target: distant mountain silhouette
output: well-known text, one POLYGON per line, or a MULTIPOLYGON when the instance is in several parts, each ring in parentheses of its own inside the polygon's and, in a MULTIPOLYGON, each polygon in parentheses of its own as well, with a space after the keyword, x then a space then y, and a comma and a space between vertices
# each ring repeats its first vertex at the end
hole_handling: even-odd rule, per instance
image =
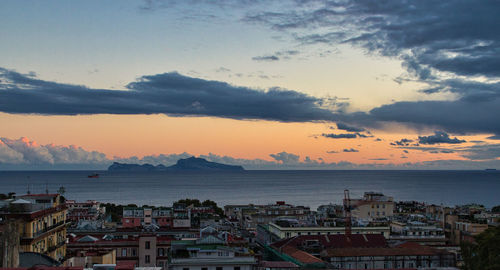
POLYGON ((191 157, 184 159, 179 159, 176 164, 171 166, 167 167, 161 164, 156 166, 149 164, 145 164, 141 165, 137 164, 128 164, 115 162, 108 167, 108 171, 119 171, 142 172, 165 171, 242 171, 245 169, 241 166, 235 165, 230 165, 213 162, 210 162, 202 158, 191 157))

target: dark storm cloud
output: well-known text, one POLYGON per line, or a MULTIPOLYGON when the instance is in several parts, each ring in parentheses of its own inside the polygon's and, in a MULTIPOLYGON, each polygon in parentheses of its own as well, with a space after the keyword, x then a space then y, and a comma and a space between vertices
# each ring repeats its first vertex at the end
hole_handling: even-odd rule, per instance
MULTIPOLYGON (((13 71, 0 68, 0 111, 10 113, 31 113, 51 115, 108 114, 165 114, 175 116, 210 116, 237 119, 253 119, 272 120, 286 122, 335 121, 341 115, 335 112, 336 102, 332 99, 320 99, 295 91, 276 88, 271 88, 266 91, 261 91, 245 87, 237 87, 224 82, 206 80, 185 76, 174 72, 140 77, 137 81, 130 83, 126 86, 127 90, 92 89, 83 86, 59 83, 41 80, 32 75, 26 75, 13 71)), ((343 101, 341 106, 345 106, 343 101)))
POLYGON ((359 150, 352 148, 348 148, 350 149, 343 149, 343 152, 359 152, 359 150))
POLYGON ((495 135, 487 137, 487 139, 494 140, 500 140, 500 135, 495 135))
POLYGON ((349 43, 359 45, 371 51, 390 56, 403 56, 407 66, 420 77, 427 77, 431 76, 427 68, 468 76, 473 75, 500 76, 500 66, 499 55, 500 36, 496 27, 500 10, 500 3, 496 1, 479 2, 473 1, 443 1, 439 2, 414 0, 384 1, 357 0, 337 1, 310 1, 299 1, 293 8, 255 12, 245 17, 246 21, 268 25, 274 29, 291 33, 302 43, 326 43, 330 44, 349 43))
POLYGON ((344 123, 336 123, 337 129, 342 130, 344 130, 348 132, 362 132, 366 130, 363 128, 356 127, 348 125, 344 123))
POLYGON ((461 149, 463 153, 461 154, 462 156, 471 160, 494 160, 499 158, 500 156, 500 144, 478 144, 480 145, 476 145, 461 149))
POLYGON ((357 134, 354 133, 350 134, 343 134, 323 133, 321 136, 328 138, 335 139, 352 139, 357 138, 357 134))
POLYGON ((446 144, 458 144, 466 142, 467 141, 456 138, 451 138, 447 133, 440 131, 436 131, 434 135, 424 136, 420 136, 419 135, 418 140, 420 144, 428 144, 428 145, 445 143, 446 144))
POLYGON ((495 99, 473 102, 462 99, 455 101, 430 101, 398 102, 381 106, 371 110, 370 115, 374 118, 380 121, 397 122, 421 126, 437 126, 449 132, 477 132, 500 133, 500 123, 497 116, 500 105, 500 99, 496 98, 495 99))
POLYGON ((484 2, 452 0, 439 2, 414 0, 379 1, 363 0, 329 1, 304 0, 292 2, 291 7, 269 10, 253 11, 244 18, 246 22, 268 25, 273 29, 287 33, 301 45, 314 44, 332 47, 341 44, 351 44, 362 48, 373 54, 399 59, 408 74, 396 80, 400 82, 417 80, 429 85, 422 92, 430 95, 440 92, 450 92, 458 95, 458 99, 451 101, 430 101, 400 102, 380 106, 370 112, 374 120, 406 123, 411 125, 436 126, 449 132, 488 132, 500 134, 500 122, 496 120, 500 103, 500 85, 497 81, 500 76, 500 33, 497 26, 500 9, 500 1, 488 1, 484 2), (477 76, 482 76, 483 80, 477 80, 477 76))
POLYGON ((371 135, 367 135, 357 132, 355 133, 346 133, 340 134, 328 133, 324 133, 320 136, 326 137, 324 138, 339 139, 348 139, 363 138, 374 137, 371 135))

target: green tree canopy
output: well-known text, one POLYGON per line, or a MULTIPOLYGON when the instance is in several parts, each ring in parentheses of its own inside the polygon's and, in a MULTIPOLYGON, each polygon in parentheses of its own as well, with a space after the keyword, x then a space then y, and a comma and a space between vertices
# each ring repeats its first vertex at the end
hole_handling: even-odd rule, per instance
POLYGON ((490 228, 475 237, 476 243, 463 243, 461 246, 462 255, 464 260, 464 269, 469 270, 496 270, 500 269, 500 227, 493 227, 495 228, 490 228))

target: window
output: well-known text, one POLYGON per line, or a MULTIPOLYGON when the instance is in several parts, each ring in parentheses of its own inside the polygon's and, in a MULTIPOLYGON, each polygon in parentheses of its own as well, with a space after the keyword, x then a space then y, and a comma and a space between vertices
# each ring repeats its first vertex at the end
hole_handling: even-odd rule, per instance
POLYGON ((124 247, 122 250, 122 257, 126 257, 127 255, 127 251, 124 247))
POLYGON ((136 249, 134 248, 130 251, 132 252, 132 256, 136 256, 136 249))
POLYGON ((145 244, 145 249, 150 249, 150 241, 146 241, 145 244))
POLYGON ((189 270, 189 268, 183 268, 183 270, 189 270))
POLYGON ((240 270, 240 267, 238 266, 236 266, 235 265, 234 270, 240 270))
POLYGON ((208 268, 206 267, 202 267, 201 270, 208 270, 208 268))
POLYGON ((164 256, 164 249, 162 248, 158 248, 157 251, 158 256, 164 256))
POLYGON ((148 264, 150 263, 150 255, 145 255, 145 263, 148 264))
POLYGON ((223 267, 216 267, 216 270, 223 270, 223 267))

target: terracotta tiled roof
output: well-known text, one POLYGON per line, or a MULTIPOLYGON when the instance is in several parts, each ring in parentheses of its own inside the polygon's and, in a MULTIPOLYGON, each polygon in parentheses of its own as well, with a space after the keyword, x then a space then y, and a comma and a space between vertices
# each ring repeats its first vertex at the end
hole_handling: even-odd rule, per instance
POLYGON ((306 235, 298 236, 281 240, 272 244, 273 247, 277 248, 281 248, 285 246, 291 246, 296 248, 304 244, 306 241, 317 240, 321 246, 321 248, 335 248, 358 247, 387 247, 387 243, 385 238, 383 235, 375 234, 354 234, 349 237, 343 234, 336 235, 306 235))
POLYGON ((421 247, 405 247, 383 248, 352 248, 332 249, 328 249, 322 253, 322 257, 348 257, 371 256, 427 256, 445 254, 452 254, 447 251, 433 248, 420 246, 421 247))
POLYGON ((259 265, 260 267, 271 268, 299 268, 299 266, 291 262, 285 261, 261 261, 260 265, 259 265))
POLYGON ((284 247, 281 251, 286 254, 299 261, 305 264, 321 263, 325 263, 322 260, 306 252, 297 249, 293 247, 284 247))

